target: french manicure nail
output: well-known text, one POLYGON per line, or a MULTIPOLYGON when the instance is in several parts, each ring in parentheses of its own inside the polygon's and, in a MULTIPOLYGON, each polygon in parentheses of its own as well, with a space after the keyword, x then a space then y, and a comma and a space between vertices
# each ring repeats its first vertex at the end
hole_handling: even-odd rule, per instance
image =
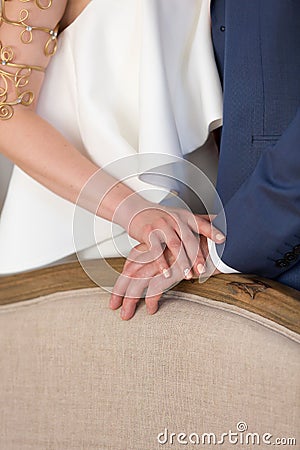
POLYGON ((163 274, 164 278, 168 279, 168 277, 169 279, 171 275, 169 270, 167 269, 163 269, 163 274))
POLYGON ((189 280, 190 279, 192 278, 192 273, 191 275, 190 269, 186 268, 184 271, 184 277, 189 280))
POLYGON ((216 239, 219 241, 221 241, 225 239, 225 236, 222 234, 219 233, 216 235, 216 239))
POLYGON ((199 264, 197 266, 198 273, 201 274, 205 273, 206 271, 205 267, 203 266, 205 265, 199 264))

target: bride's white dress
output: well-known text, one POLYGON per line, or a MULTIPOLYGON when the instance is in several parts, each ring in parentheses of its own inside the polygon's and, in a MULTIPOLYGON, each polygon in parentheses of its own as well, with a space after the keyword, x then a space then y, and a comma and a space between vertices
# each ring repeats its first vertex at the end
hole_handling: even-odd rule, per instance
MULTIPOLYGON (((163 153, 180 156, 187 154, 204 144, 211 130, 220 126, 222 115, 222 94, 212 48, 209 9, 209 0, 92 0, 74 22, 60 34, 57 52, 50 63, 39 100, 38 113, 54 126, 82 152, 102 167, 115 160, 139 153, 163 153)), ((18 168, 14 167, 0 222, 0 274, 6 274, 43 266, 73 253, 93 246, 95 242, 86 237, 84 228, 75 250, 72 233, 74 205, 49 191, 18 168)), ((111 225, 100 217, 97 221, 97 239, 104 256, 118 256, 111 239, 111 225)), ((148 185, 135 177, 129 183, 134 189, 141 190, 148 185)), ((165 192, 155 191, 153 199, 158 202, 165 196, 165 192)))

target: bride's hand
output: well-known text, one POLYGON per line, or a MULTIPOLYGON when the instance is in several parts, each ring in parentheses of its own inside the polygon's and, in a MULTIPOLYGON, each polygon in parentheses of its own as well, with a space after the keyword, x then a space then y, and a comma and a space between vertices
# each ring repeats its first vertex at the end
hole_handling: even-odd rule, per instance
MULTIPOLYGON (((128 320, 132 318, 135 312, 138 303, 146 290, 145 300, 148 313, 153 314, 158 310, 158 303, 163 293, 175 285, 183 279, 182 272, 180 267, 174 258, 170 250, 166 248, 164 255, 168 263, 171 267, 170 278, 166 279, 159 271, 156 262, 153 250, 149 250, 145 244, 138 244, 131 252, 124 266, 122 274, 119 277, 113 289, 109 305, 112 310, 118 309, 122 304, 121 315, 122 320, 128 320)), ((202 235, 200 247, 207 260, 208 255, 208 250, 206 240, 202 235)), ((192 270, 193 276, 198 279, 199 275, 198 271, 192 270)), ((219 273, 215 269, 214 274, 219 273)))
POLYGON ((142 243, 146 244, 161 274, 166 278, 170 277, 169 265, 164 254, 164 247, 168 248, 169 251, 176 263, 176 269, 181 278, 191 279, 192 275, 192 269, 197 273, 203 273, 205 270, 205 256, 200 247, 200 235, 207 237, 217 243, 222 243, 225 239, 224 235, 212 225, 208 216, 193 215, 189 210, 174 208, 169 208, 159 205, 155 205, 144 209, 133 216, 127 229, 130 236, 142 243))
POLYGON ((147 293, 145 300, 148 313, 153 314, 157 311, 159 300, 163 292, 178 282, 183 279, 182 273, 178 266, 174 267, 174 260, 170 251, 167 247, 164 252, 164 256, 172 268, 170 271, 170 277, 167 279, 162 275, 158 268, 157 262, 152 251, 144 244, 140 244, 132 249, 125 263, 123 270, 114 286, 109 305, 111 309, 115 310, 122 306, 121 313, 122 320, 128 320, 132 318, 134 314, 139 301, 143 296, 147 288, 147 293))

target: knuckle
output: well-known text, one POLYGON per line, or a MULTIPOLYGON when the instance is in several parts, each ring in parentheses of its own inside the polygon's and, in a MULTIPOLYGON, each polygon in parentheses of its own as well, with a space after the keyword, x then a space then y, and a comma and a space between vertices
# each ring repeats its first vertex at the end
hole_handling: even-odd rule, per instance
POLYGON ((146 224, 142 227, 142 231, 144 235, 149 235, 153 230, 153 228, 151 224, 146 224))
POLYGON ((126 300, 125 298, 124 303, 127 305, 125 306, 129 306, 129 307, 137 304, 139 300, 140 299, 135 296, 134 292, 130 292, 130 289, 126 294, 126 300))
POLYGON ((127 298, 128 302, 128 304, 133 305, 133 306, 137 304, 139 302, 140 298, 138 295, 133 292, 130 292, 127 298))
POLYGON ((173 238, 169 241, 168 246, 171 248, 176 250, 180 249, 182 245, 180 240, 175 238, 173 238))
POLYGON ((156 264, 158 264, 164 267, 168 267, 168 265, 165 257, 162 252, 162 250, 158 255, 155 260, 156 264))
POLYGON ((125 278, 133 275, 134 274, 134 270, 132 266, 133 265, 129 263, 127 267, 123 269, 120 279, 120 281, 125 278))
POLYGON ((165 228, 167 224, 166 219, 163 217, 158 218, 155 222, 155 224, 157 228, 165 228))
POLYGON ((123 268, 122 273, 123 274, 125 274, 130 271, 132 264, 132 263, 134 260, 133 255, 130 255, 126 261, 123 268))

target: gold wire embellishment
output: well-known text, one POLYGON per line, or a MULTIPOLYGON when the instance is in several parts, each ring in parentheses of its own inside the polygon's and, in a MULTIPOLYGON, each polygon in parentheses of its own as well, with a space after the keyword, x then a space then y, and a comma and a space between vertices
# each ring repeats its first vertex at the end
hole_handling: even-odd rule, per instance
MULTIPOLYGON (((26 22, 29 17, 29 10, 25 9, 20 10, 19 15, 19 20, 11 20, 6 16, 5 11, 5 0, 1 0, 0 15, 0 27, 2 22, 17 26, 24 28, 23 29, 20 34, 20 38, 23 44, 27 44, 31 43, 33 39, 33 31, 41 31, 46 33, 50 36, 44 47, 44 52, 46 56, 52 56, 55 54, 57 47, 58 25, 53 29, 31 25, 26 22)), ((40 1, 39 1, 35 3, 40 5, 40 1)), ((40 8, 42 9, 46 9, 49 7, 47 3, 47 8, 40 8)), ((49 1, 49 5, 51 6, 52 2, 49 1)), ((25 0, 27 2, 32 0, 25 0)), ((23 2, 24 0, 19 0, 23 2)))
POLYGON ((44 2, 39 1, 41 0, 18 0, 21 2, 25 3, 29 2, 34 1, 37 7, 43 10, 45 10, 51 7, 52 5, 52 0, 47 0, 49 1, 45 4, 43 4, 44 2))
POLYGON ((34 93, 29 90, 22 90, 27 86, 32 70, 35 70, 44 72, 44 68, 39 66, 34 66, 19 64, 12 62, 14 58, 13 50, 9 47, 2 47, 2 44, 0 40, 0 120, 8 120, 14 115, 14 106, 20 104, 24 106, 30 106, 34 100, 34 93), (14 86, 16 98, 13 100, 8 100, 8 94, 9 84, 14 86), (11 67, 16 69, 15 71, 9 72, 3 69, 3 67, 11 67))

